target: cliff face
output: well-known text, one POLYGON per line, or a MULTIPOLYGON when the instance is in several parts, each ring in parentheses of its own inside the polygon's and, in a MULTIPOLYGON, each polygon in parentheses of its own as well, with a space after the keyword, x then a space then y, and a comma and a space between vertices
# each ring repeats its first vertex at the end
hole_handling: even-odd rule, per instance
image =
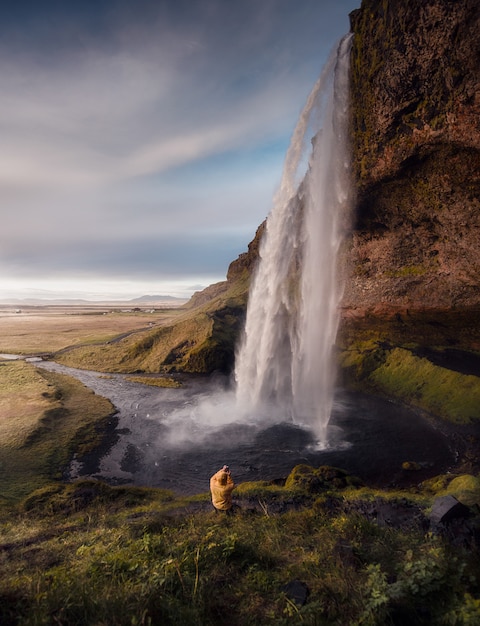
POLYGON ((348 257, 351 273, 346 285, 344 307, 360 310, 443 308, 479 306, 480 302, 480 89, 480 4, 475 0, 364 0, 361 8, 350 15, 354 35, 351 60, 351 118, 354 180, 358 195, 354 227, 348 257))
MULTIPOLYGON (((351 28, 354 36, 351 54, 351 128, 353 183, 357 193, 352 233, 347 243, 344 264, 349 268, 342 307, 359 315, 372 311, 388 315, 404 310, 480 308, 480 126, 480 4, 475 0, 364 0, 361 8, 351 14, 351 28)), ((246 274, 250 275, 257 259, 259 242, 264 228, 262 223, 247 251, 231 264, 226 282, 195 295, 190 304, 196 305, 215 296, 219 290, 226 289, 246 274)))
POLYGON ((351 126, 353 181, 357 192, 353 229, 348 240, 343 261, 349 271, 343 299, 344 314, 338 338, 339 358, 344 383, 415 407, 448 422, 477 424, 463 441, 462 462, 467 468, 478 468, 480 375, 480 43, 480 4, 474 0, 363 0, 361 8, 351 14, 353 41, 351 56, 351 126))

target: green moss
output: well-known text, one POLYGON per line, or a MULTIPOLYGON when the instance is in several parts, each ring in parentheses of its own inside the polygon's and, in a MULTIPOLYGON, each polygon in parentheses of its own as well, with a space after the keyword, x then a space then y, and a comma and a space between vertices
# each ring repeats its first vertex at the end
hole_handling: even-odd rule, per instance
POLYGON ((454 495, 459 501, 468 506, 473 506, 475 505, 480 506, 480 476, 462 475, 452 479, 446 488, 439 495, 454 495))
POLYGON ((480 380, 477 376, 464 375, 435 365, 426 359, 417 357, 407 350, 397 348, 388 352, 387 359, 369 375, 370 382, 384 393, 416 406, 442 418, 457 423, 469 423, 480 418, 480 380))
POLYGON ((339 360, 344 376, 351 384, 360 383, 370 376, 387 358, 387 349, 383 347, 381 342, 373 338, 371 339, 356 341, 340 354, 339 360))
POLYGON ((473 374, 480 355, 477 349, 480 339, 479 310, 403 311, 389 317, 369 315, 357 319, 351 318, 343 320, 337 340, 339 349, 338 358, 343 383, 350 388, 383 395, 407 405, 420 408, 430 414, 459 424, 477 422, 480 417, 480 378, 473 374))
POLYGON ((181 382, 169 377, 154 378, 142 376, 131 376, 126 378, 127 381, 137 383, 143 384, 148 386, 152 386, 164 388, 179 388, 182 386, 181 382))
POLYGON ((421 488, 426 491, 433 494, 438 494, 446 488, 453 478, 452 474, 443 474, 431 478, 421 483, 421 488))
POLYGON ((410 276, 421 276, 427 273, 429 271, 426 267, 418 265, 407 265, 396 270, 392 270, 384 272, 385 276, 396 278, 402 278, 410 276))
POLYGON ((358 486, 362 483, 355 477, 350 475, 345 471, 338 468, 327 466, 323 466, 316 468, 307 465, 301 464, 293 468, 286 481, 285 486, 286 489, 303 491, 310 494, 331 490, 336 490, 354 486, 358 486))
POLYGON ((423 481, 420 487, 423 491, 438 497, 449 495, 453 496, 468 507, 480 506, 480 476, 476 476, 469 474, 456 475, 454 474, 445 474, 423 481))

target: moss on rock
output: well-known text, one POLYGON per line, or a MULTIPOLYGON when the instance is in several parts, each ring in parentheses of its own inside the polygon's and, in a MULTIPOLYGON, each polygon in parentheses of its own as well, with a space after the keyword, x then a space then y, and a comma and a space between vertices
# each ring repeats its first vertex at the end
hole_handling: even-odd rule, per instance
POLYGON ((458 499, 461 503, 467 506, 480 506, 480 476, 476 476, 469 474, 456 475, 454 474, 443 475, 437 476, 423 482, 421 485, 422 490, 439 497, 449 495, 453 496, 458 499))
POLYGON ((286 490, 300 490, 310 494, 320 493, 326 491, 344 489, 348 487, 357 486, 361 486, 361 481, 344 470, 329 466, 321 466, 317 468, 303 464, 295 466, 287 478, 285 485, 286 490))
POLYGON ((344 369, 347 381, 353 386, 361 387, 386 396, 411 406, 417 407, 431 414, 453 423, 466 424, 480 421, 480 377, 461 373, 435 364, 426 358, 416 356, 412 350, 372 343, 368 349, 362 344, 341 354, 341 363, 344 369))

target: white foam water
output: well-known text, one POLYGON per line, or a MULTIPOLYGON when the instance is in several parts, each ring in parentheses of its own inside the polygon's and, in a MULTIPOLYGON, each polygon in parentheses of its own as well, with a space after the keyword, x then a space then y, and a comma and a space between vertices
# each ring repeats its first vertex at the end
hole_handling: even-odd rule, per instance
POLYGON ((238 409, 247 415, 255 414, 260 418, 275 415, 277 421, 290 420, 313 431, 318 441, 324 444, 333 401, 335 374, 332 353, 338 326, 338 307, 342 292, 342 285, 337 266, 338 253, 348 221, 350 201, 348 128, 349 64, 351 35, 346 35, 332 54, 313 89, 300 116, 287 152, 281 184, 268 217, 260 248, 260 258, 250 291, 244 335, 236 356, 235 380, 238 409), (310 159, 305 158, 307 140, 312 137, 310 159))

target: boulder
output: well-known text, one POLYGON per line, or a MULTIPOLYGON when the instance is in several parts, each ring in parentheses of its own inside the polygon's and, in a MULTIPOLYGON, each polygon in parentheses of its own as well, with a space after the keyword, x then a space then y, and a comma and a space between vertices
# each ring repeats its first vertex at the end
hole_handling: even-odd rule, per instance
POLYGON ((430 522, 434 525, 442 524, 447 525, 455 519, 468 517, 470 514, 470 509, 457 500, 454 496, 450 495, 435 498, 430 516, 430 522))

